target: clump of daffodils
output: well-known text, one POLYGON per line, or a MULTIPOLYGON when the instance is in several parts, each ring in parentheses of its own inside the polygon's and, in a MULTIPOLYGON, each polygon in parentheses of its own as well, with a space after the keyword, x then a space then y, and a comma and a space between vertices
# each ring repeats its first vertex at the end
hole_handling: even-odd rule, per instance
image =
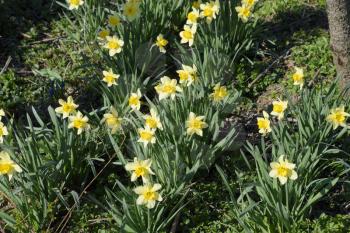
POLYGON ((242 6, 238 6, 234 9, 237 11, 238 16, 242 21, 242 22, 246 23, 248 21, 252 14, 252 11, 255 5, 258 1, 259 0, 242 0, 241 5, 242 6))
POLYGON ((120 39, 116 36, 106 36, 106 42, 104 46, 104 48, 108 49, 109 50, 109 54, 110 56, 114 56, 116 54, 121 52, 124 45, 124 41, 120 39))
POLYGON ((181 84, 185 84, 188 86, 189 86, 198 79, 197 68, 195 65, 189 66, 182 64, 182 68, 183 69, 175 71, 178 73, 179 77, 179 81, 181 84))
POLYGON ((263 111, 263 117, 258 117, 257 119, 257 123, 259 131, 259 133, 265 136, 272 131, 271 128, 270 124, 269 115, 267 112, 263 111))
POLYGON ((177 80, 175 79, 170 79, 169 77, 165 76, 161 78, 161 83, 156 86, 155 89, 159 96, 159 100, 165 99, 169 97, 172 99, 174 99, 176 95, 177 92, 182 92, 182 88, 181 87, 177 85, 177 80))
POLYGON ((10 157, 10 156, 7 152, 3 151, 1 151, 0 154, 0 175, 8 175, 9 179, 10 180, 11 180, 14 173, 16 172, 21 173, 22 171, 21 167, 14 162, 10 157))
POLYGON ((203 129, 208 127, 207 123, 204 122, 204 116, 197 116, 195 113, 191 112, 190 112, 188 120, 186 121, 187 133, 187 134, 191 136, 194 134, 196 134, 202 137, 203 135, 203 129))
POLYGON ((75 10, 79 8, 80 6, 84 4, 84 1, 82 0, 67 0, 69 10, 75 10))
POLYGON ((168 44, 168 39, 167 41, 162 34, 158 35, 155 43, 155 45, 160 49, 158 50, 162 53, 166 53, 166 49, 165 48, 168 44))
POLYGON ((350 116, 350 114, 345 112, 345 110, 344 106, 341 106, 333 109, 331 109, 330 113, 327 117, 326 120, 333 125, 333 129, 335 130, 336 129, 340 126, 345 127, 347 127, 346 122, 346 118, 350 116))
POLYGON ((110 107, 110 109, 108 113, 105 113, 101 122, 101 123, 105 123, 108 128, 110 129, 112 134, 115 134, 120 127, 121 127, 122 120, 123 119, 119 117, 118 113, 114 107, 110 107))
POLYGON ((295 72, 292 76, 293 81, 293 85, 299 86, 301 90, 303 88, 304 82, 304 74, 303 69, 297 67, 293 67, 295 68, 295 72))
POLYGON ((282 120, 284 117, 284 113, 287 108, 288 104, 288 101, 284 101, 278 100, 277 101, 273 101, 273 109, 271 113, 271 115, 275 116, 279 119, 277 120, 282 120))
POLYGON ((120 75, 116 74, 113 73, 112 69, 109 69, 109 71, 103 71, 103 81, 106 82, 108 87, 111 87, 113 85, 117 85, 117 80, 119 79, 120 75))
POLYGON ((272 162, 270 163, 271 171, 269 172, 269 176, 273 178, 278 178, 278 179, 283 186, 288 180, 288 179, 292 180, 296 180, 298 177, 297 172, 294 170, 296 166, 295 164, 291 163, 286 159, 284 159, 284 155, 281 155, 278 160, 278 162, 272 162))

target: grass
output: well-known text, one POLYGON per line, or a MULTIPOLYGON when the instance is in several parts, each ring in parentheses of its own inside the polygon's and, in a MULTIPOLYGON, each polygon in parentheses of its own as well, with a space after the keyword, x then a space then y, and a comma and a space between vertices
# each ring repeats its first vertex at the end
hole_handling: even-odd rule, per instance
MULTIPOLYGON (((19 115, 31 105, 46 106, 53 103, 66 92, 83 100, 87 98, 96 99, 94 95, 89 96, 93 87, 89 78, 90 68, 84 66, 84 59, 78 46, 67 39, 62 33, 62 27, 68 26, 66 21, 58 16, 60 9, 51 1, 37 0, 23 8, 18 0, 0 3, 0 12, 7 12, 0 17, 0 31, 5 33, 0 36, 0 47, 5 52, 0 55, 0 68, 5 67, 0 74, 0 107, 5 108, 15 115, 19 115), (14 6, 15 11, 8 10, 14 6)), ((249 103, 245 103, 252 108, 256 107, 254 103, 258 100, 258 107, 266 105, 266 100, 278 96, 283 87, 291 88, 290 81, 291 67, 295 65, 305 68, 308 81, 329 80, 335 78, 335 70, 329 45, 329 39, 325 9, 325 0, 286 0, 280 1, 266 0, 263 6, 256 14, 259 19, 259 23, 263 25, 264 31, 258 41, 253 54, 258 55, 244 59, 238 69, 236 86, 242 90, 249 103)), ((223 197, 223 186, 215 171, 211 171, 209 180, 205 176, 193 188, 192 196, 193 200, 187 207, 180 219, 179 231, 184 232, 232 232, 237 229, 229 214, 228 203, 223 197)), ((84 204, 73 213, 68 229, 72 232, 114 232, 111 228, 112 219, 90 200, 85 200, 84 204)), ((298 232, 326 232, 346 232, 350 225, 350 217, 331 212, 333 216, 323 215, 313 220, 307 220, 297 227, 298 232)), ((229 154, 220 164, 225 166, 225 172, 233 175, 237 161, 231 159, 229 154)), ((243 181, 249 181, 251 176, 243 167, 240 171, 243 181)), ((96 192, 91 195, 101 195, 96 192)))

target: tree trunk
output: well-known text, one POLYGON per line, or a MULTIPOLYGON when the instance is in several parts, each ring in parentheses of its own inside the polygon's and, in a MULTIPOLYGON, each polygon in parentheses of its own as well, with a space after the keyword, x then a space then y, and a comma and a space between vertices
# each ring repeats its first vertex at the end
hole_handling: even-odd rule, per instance
POLYGON ((350 85, 350 0, 327 0, 327 9, 329 25, 330 35, 331 39, 330 46, 333 53, 333 59, 337 70, 338 76, 342 76, 341 80, 340 85, 343 89, 346 85, 350 85))

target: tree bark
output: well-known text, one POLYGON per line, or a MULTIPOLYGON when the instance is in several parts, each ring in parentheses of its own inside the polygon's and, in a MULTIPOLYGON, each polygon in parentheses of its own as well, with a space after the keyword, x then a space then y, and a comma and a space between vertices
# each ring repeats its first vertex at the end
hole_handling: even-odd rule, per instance
POLYGON ((327 0, 327 11, 329 24, 329 28, 331 40, 330 45, 333 55, 333 60, 337 70, 337 74, 341 77, 340 85, 343 89, 346 85, 350 85, 350 0, 327 0))

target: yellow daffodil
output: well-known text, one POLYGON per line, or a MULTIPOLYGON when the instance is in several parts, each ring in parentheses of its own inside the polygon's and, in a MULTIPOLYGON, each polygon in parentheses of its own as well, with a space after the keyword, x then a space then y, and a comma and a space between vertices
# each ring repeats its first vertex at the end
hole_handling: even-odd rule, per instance
POLYGON ((14 173, 16 172, 21 173, 22 171, 21 167, 18 165, 12 160, 11 160, 10 156, 7 152, 3 151, 1 152, 0 153, 0 175, 8 175, 9 179, 10 180, 11 180, 14 173))
POLYGON ((151 163, 152 163, 150 159, 144 160, 137 160, 139 159, 135 157, 133 162, 128 163, 125 165, 125 169, 128 171, 133 171, 131 176, 131 180, 132 182, 136 181, 139 177, 141 177, 144 183, 149 183, 149 179, 150 175, 154 175, 153 171, 151 169, 151 163))
POLYGON ((108 128, 111 129, 111 133, 114 134, 120 128, 122 120, 123 119, 118 116, 118 113, 115 108, 111 106, 109 112, 104 114, 103 118, 101 122, 102 123, 104 123, 105 122, 108 128))
POLYGON ((242 0, 242 5, 249 7, 247 8, 252 8, 258 1, 259 0, 242 0))
POLYGON ((304 84, 304 74, 303 69, 296 67, 295 68, 295 72, 292 77, 294 83, 292 84, 295 85, 300 86, 300 88, 301 90, 304 84))
POLYGON ((155 44, 159 49, 161 53, 166 53, 165 45, 166 47, 168 43, 168 40, 165 39, 162 34, 161 34, 157 36, 157 39, 155 44))
POLYGON ((182 88, 177 85, 177 80, 175 79, 170 79, 169 77, 165 76, 161 78, 161 83, 156 86, 155 89, 159 96, 159 100, 161 100, 170 97, 173 99, 175 98, 177 92, 182 92, 182 88))
POLYGON ((271 132, 272 130, 271 131, 269 116, 267 112, 263 111, 263 116, 265 117, 261 118, 263 117, 258 117, 257 120, 257 124, 259 129, 259 133, 263 135, 264 136, 271 132))
POLYGON ((76 115, 72 116, 69 117, 70 124, 69 122, 68 128, 73 128, 77 129, 77 134, 80 135, 84 130, 88 130, 90 127, 90 125, 88 123, 89 120, 87 116, 83 116, 83 115, 79 110, 76 115))
POLYGON ((3 117, 5 116, 5 113, 3 109, 0 109, 0 121, 2 118, 3 117))
POLYGON ((192 7, 196 9, 200 9, 200 6, 202 2, 201 0, 196 0, 198 1, 194 1, 192 4, 192 7))
POLYGON ((274 162, 270 163, 270 166, 272 170, 269 172, 269 176, 273 178, 278 178, 281 184, 283 185, 289 180, 287 179, 296 180, 298 177, 297 172, 294 170, 296 166, 294 165, 296 164, 291 163, 286 159, 284 159, 284 155, 281 155, 278 160, 278 162, 274 162))
POLYGON ((113 28, 120 25, 121 21, 119 16, 117 15, 112 15, 108 17, 108 25, 112 28, 113 28))
POLYGON ((192 67, 185 65, 182 64, 182 70, 177 70, 176 72, 178 73, 179 77, 180 80, 178 81, 182 84, 187 84, 187 86, 189 86, 195 81, 198 79, 197 70, 197 68, 194 64, 192 67))
POLYGON ((190 13, 189 12, 187 16, 187 20, 186 24, 191 25, 197 24, 198 18, 200 17, 199 10, 195 8, 193 8, 193 9, 190 13))
POLYGON ((141 101, 140 100, 142 96, 140 89, 138 89, 136 93, 131 93, 131 96, 129 97, 128 104, 132 109, 133 110, 138 109, 136 110, 140 110, 141 105, 141 101))
POLYGON ((56 108, 55 111, 55 112, 63 115, 63 119, 67 118, 70 114, 75 113, 75 112, 79 105, 76 105, 74 102, 73 98, 70 95, 67 99, 67 101, 65 101, 61 99, 59 99, 59 103, 61 106, 56 108))
POLYGON ((113 73, 112 69, 108 70, 110 71, 103 71, 103 77, 104 75, 103 81, 106 82, 108 87, 111 87, 113 85, 117 85, 117 80, 119 79, 120 75, 116 74, 113 73))
POLYGON ((236 10, 238 14, 238 16, 244 23, 247 22, 251 14, 251 8, 245 5, 241 5, 243 6, 239 6, 235 7, 236 10))
POLYGON ((159 194, 158 190, 162 189, 160 184, 155 184, 153 185, 149 184, 145 184, 147 185, 136 187, 134 190, 135 193, 139 195, 139 196, 136 201, 137 205, 146 205, 146 207, 150 209, 154 208, 156 201, 160 202, 163 200, 161 195, 159 194))
POLYGON ((149 128, 153 129, 157 129, 163 130, 163 127, 159 117, 155 109, 151 108, 150 113, 150 114, 144 116, 143 118, 145 119, 145 124, 150 127, 149 128))
POLYGON ((220 84, 216 84, 214 88, 214 90, 212 94, 209 96, 212 97, 214 102, 218 102, 224 100, 228 95, 227 89, 226 86, 220 86, 220 84))
POLYGON ((140 137, 138 141, 139 142, 143 143, 145 148, 148 144, 149 143, 154 144, 156 141, 156 139, 154 135, 155 133, 155 129, 151 129, 147 124, 144 128, 140 128, 138 129, 139 137, 140 137))
POLYGON ((106 41, 107 39, 106 45, 105 43, 104 48, 108 49, 109 50, 109 54, 110 56, 114 56, 116 54, 121 52, 124 45, 124 41, 120 39, 116 36, 110 37, 112 36, 106 36, 106 41))
POLYGON ((219 2, 218 0, 214 1, 216 2, 212 1, 208 2, 209 3, 201 4, 200 7, 201 11, 200 15, 202 18, 206 18, 207 23, 211 23, 212 20, 216 18, 216 16, 219 12, 220 7, 219 2))
POLYGON ((284 113, 287 108, 288 104, 288 101, 283 101, 279 100, 277 101, 273 101, 273 109, 271 113, 271 115, 275 116, 279 119, 277 120, 282 120, 284 116, 284 113))
POLYGON ((187 133, 189 135, 198 134, 196 135, 203 136, 203 129, 208 127, 208 125, 202 120, 206 117, 202 116, 196 116, 196 114, 192 112, 190 112, 188 120, 186 121, 187 133))
POLYGON ((0 121, 0 143, 3 143, 4 137, 5 136, 9 135, 8 134, 8 131, 6 126, 0 121))
POLYGON ((107 29, 103 29, 99 31, 98 36, 99 38, 105 40, 107 36, 111 35, 110 34, 110 31, 107 29))
POLYGON ((180 32, 181 42, 182 43, 189 43, 189 46, 192 46, 194 42, 195 35, 197 28, 197 26, 193 24, 191 28, 189 25, 185 25, 184 28, 184 30, 180 32))
POLYGON ((329 123, 333 124, 333 129, 337 129, 339 126, 346 127, 347 127, 346 122, 346 118, 350 116, 350 114, 345 112, 345 110, 344 106, 340 106, 342 107, 338 107, 333 109, 332 108, 330 114, 328 115, 326 119, 329 123))
POLYGON ((130 22, 134 20, 139 17, 140 13, 140 3, 133 1, 128 1, 130 2, 126 2, 123 7, 123 14, 130 22))
POLYGON ((84 4, 84 1, 82 0, 67 0, 68 5, 70 11, 71 10, 78 9, 79 7, 80 6, 84 4))

